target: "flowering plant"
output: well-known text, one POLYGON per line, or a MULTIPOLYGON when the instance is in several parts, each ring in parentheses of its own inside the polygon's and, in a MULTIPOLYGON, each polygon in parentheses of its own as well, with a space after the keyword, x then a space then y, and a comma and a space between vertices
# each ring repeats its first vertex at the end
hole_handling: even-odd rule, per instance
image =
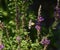
MULTIPOLYGON (((6 8, 5 10, 3 7, 4 6, 1 6, 0 11, 0 50, 47 50, 51 49, 49 48, 51 45, 51 44, 55 46, 57 46, 54 44, 56 44, 53 39, 52 37, 54 37, 53 33, 55 33, 54 30, 56 30, 56 27, 59 21, 60 17, 60 10, 59 5, 58 3, 57 5, 54 12, 54 16, 55 20, 53 24, 51 24, 53 25, 48 28, 48 32, 45 26, 45 20, 46 20, 44 16, 43 17, 44 14, 42 12, 42 5, 39 5, 38 12, 37 11, 38 15, 38 16, 35 15, 33 11, 29 10, 29 6, 31 6, 33 2, 33 0, 10 0, 6 1, 8 0, 4 1, 4 2, 1 0, 0 2, 3 2, 4 3, 5 1, 6 6, 5 4, 6 8)), ((60 31, 59 29, 58 33, 60 31)), ((58 1, 59 4, 59 0, 58 1)))

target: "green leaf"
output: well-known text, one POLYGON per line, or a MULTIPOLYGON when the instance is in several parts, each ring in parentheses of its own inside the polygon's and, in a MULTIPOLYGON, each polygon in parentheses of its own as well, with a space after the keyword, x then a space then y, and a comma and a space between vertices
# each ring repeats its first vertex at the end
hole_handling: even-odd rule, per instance
POLYGON ((0 36, 4 33, 2 32, 4 31, 0 30, 0 36))
POLYGON ((29 32, 24 32, 24 35, 28 35, 29 32))
POLYGON ((9 20, 9 24, 14 25, 15 25, 15 22, 11 20, 10 22, 9 20))
POLYGON ((5 16, 9 15, 8 14, 6 11, 4 11, 1 13, 5 16))

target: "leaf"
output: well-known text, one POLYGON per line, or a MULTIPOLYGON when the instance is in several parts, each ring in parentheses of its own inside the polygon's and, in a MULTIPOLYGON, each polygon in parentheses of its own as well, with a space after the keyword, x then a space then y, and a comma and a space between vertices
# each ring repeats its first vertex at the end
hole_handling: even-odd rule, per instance
POLYGON ((15 22, 11 20, 10 22, 9 20, 9 24, 14 25, 15 25, 15 22))
POLYGON ((9 15, 8 14, 6 11, 4 11, 1 13, 5 16, 9 15))
POLYGON ((4 33, 2 32, 4 31, 0 30, 0 36, 4 33))
POLYGON ((28 35, 29 32, 24 32, 24 35, 28 35))

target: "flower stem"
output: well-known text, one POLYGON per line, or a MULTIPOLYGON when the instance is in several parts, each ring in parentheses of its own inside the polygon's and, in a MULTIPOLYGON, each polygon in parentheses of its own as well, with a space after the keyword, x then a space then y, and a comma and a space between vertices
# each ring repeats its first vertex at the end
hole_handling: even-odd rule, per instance
MULTIPOLYGON (((18 29, 19 30, 19 25, 20 23, 19 22, 20 22, 20 19, 19 19, 19 8, 18 8, 17 0, 15 0, 15 8, 16 8, 16 17, 15 17, 15 21, 16 21, 16 30, 17 30, 17 33, 19 33, 18 29)), ((21 43, 20 43, 21 40, 18 42, 18 50, 21 50, 21 43)), ((18 34, 19 35, 19 34, 18 34)), ((20 38, 21 38, 21 37, 20 38)))
POLYGON ((19 10, 17 2, 17 0, 15 0, 15 4, 16 10, 16 19, 15 17, 16 24, 16 28, 18 31, 19 27, 19 10))
POLYGON ((38 40, 39 42, 39 40, 40 36, 39 38, 40 32, 41 31, 37 30, 37 34, 38 40))
POLYGON ((7 27, 6 30, 7 38, 9 38, 9 33, 7 27))
MULTIPOLYGON (((38 11, 38 18, 41 14, 41 6, 40 4, 38 11)), ((37 30, 37 34, 38 40, 39 42, 39 38, 40 32, 41 31, 37 30)))
POLYGON ((44 50, 46 50, 48 45, 45 45, 43 49, 44 50))

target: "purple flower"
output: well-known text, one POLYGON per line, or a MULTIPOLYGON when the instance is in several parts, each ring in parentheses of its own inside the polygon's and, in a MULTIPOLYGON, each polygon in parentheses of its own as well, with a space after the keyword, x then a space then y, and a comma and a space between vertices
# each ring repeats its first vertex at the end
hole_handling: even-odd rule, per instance
POLYGON ((36 25, 40 25, 40 22, 36 21, 36 25))
POLYGON ((20 41, 20 36, 17 36, 16 39, 18 41, 20 41))
POLYGON ((40 16, 39 18, 38 16, 38 21, 40 22, 44 21, 44 18, 40 16))
POLYGON ((42 45, 46 45, 50 44, 50 40, 46 39, 48 38, 43 38, 41 41, 41 42, 42 45))
POLYGON ((54 11, 54 16, 57 17, 59 17, 59 13, 55 12, 54 11))
POLYGON ((60 8, 55 8, 55 11, 58 13, 60 13, 60 8))
POLYGON ((54 16, 58 18, 60 18, 60 9, 57 5, 54 12, 54 16))
POLYGON ((59 13, 60 13, 60 8, 56 11, 59 13))
POLYGON ((0 44, 0 49, 3 49, 4 47, 4 45, 2 44, 0 44))
POLYGON ((42 29, 41 28, 39 25, 37 25, 34 27, 38 30, 42 29))
POLYGON ((35 28, 39 31, 41 28, 41 22, 44 21, 44 17, 43 19, 40 15, 37 19, 35 28))
POLYGON ((58 5, 55 5, 57 6, 53 9, 58 10, 58 5))

